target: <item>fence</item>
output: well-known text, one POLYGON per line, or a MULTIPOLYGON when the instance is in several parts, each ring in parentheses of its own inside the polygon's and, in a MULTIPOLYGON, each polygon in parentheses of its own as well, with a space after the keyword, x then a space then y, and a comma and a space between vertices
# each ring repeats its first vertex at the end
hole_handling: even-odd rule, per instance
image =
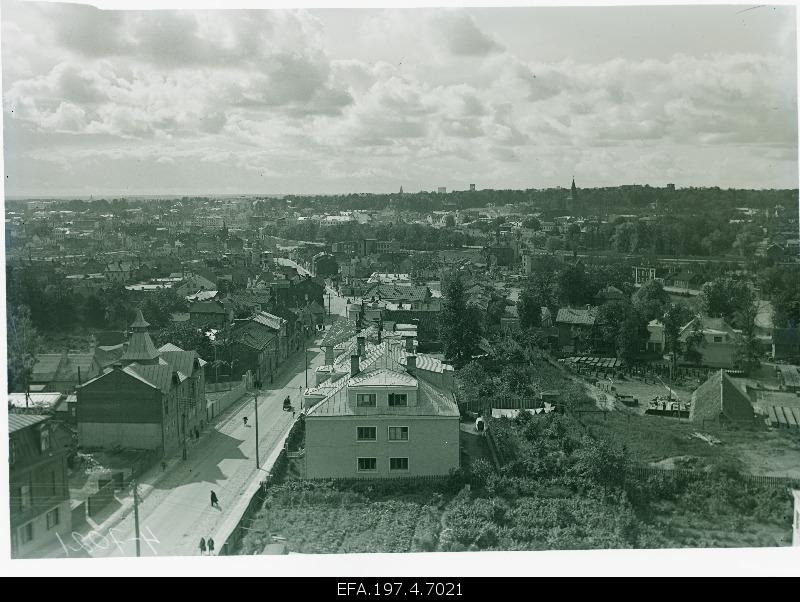
POLYGON ((242 398, 247 393, 247 379, 245 376, 237 385, 218 397, 207 403, 207 421, 210 421, 223 412, 232 404, 242 398))
POLYGON ((263 505, 268 487, 277 479, 282 478, 287 466, 287 454, 285 446, 279 453, 273 466, 271 471, 261 483, 251 499, 236 526, 226 540, 220 547, 218 555, 222 556, 229 555, 235 555, 246 532, 249 531, 255 515, 259 511, 263 505))
POLYGON ((87 512, 89 517, 94 517, 115 499, 114 493, 115 493, 116 484, 114 479, 98 481, 102 484, 96 493, 90 496, 87 501, 87 512))
MULTIPOLYGON (((708 472, 682 469, 678 469, 660 468, 648 466, 629 466, 627 470, 628 474, 643 478, 666 476, 672 478, 681 478, 689 480, 707 478, 708 472)), ((743 473, 726 473, 735 479, 747 483, 771 487, 788 488, 800 488, 800 479, 794 479, 790 478, 758 475, 754 475, 743 473)))

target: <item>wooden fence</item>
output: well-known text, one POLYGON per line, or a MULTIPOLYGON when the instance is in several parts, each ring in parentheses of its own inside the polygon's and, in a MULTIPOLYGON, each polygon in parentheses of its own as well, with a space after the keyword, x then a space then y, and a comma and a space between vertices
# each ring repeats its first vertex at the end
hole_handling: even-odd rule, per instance
MULTIPOLYGON (((677 469, 661 468, 649 466, 629 466, 627 470, 627 474, 643 478, 656 477, 682 478, 689 480, 707 478, 710 474, 703 471, 699 471, 683 469, 677 469)), ((743 473, 728 473, 734 479, 747 483, 771 487, 786 488, 800 488, 800 479, 759 475, 754 475, 743 473)))

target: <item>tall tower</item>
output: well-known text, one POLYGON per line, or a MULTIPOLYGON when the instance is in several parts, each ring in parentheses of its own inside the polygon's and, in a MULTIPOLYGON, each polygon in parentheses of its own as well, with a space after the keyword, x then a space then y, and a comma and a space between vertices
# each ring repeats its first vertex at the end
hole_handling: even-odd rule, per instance
POLYGON ((143 317, 141 310, 137 310, 136 318, 130 327, 132 331, 128 346, 121 358, 121 362, 124 364, 136 363, 142 365, 157 364, 159 360, 159 353, 152 341, 148 332, 149 323, 147 323, 143 317))
POLYGON ((573 201, 577 200, 577 190, 575 182, 574 175, 573 177, 571 187, 571 197, 573 201))

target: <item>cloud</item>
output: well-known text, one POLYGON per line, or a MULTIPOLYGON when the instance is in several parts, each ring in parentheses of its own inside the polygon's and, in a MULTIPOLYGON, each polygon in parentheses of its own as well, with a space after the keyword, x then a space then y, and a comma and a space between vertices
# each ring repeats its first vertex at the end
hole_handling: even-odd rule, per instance
POLYGON ((435 30, 440 33, 449 51, 454 55, 471 57, 482 56, 501 51, 503 47, 487 34, 479 29, 473 17, 461 10, 437 12, 432 19, 432 23, 435 30))

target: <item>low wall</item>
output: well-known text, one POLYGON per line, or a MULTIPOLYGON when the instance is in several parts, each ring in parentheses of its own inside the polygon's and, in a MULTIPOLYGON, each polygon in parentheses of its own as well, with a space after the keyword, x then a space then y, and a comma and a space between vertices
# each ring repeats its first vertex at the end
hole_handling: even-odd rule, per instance
POLYGON ((207 421, 211 421, 225 411, 229 407, 244 396, 247 392, 247 378, 245 377, 235 387, 207 403, 207 421))

